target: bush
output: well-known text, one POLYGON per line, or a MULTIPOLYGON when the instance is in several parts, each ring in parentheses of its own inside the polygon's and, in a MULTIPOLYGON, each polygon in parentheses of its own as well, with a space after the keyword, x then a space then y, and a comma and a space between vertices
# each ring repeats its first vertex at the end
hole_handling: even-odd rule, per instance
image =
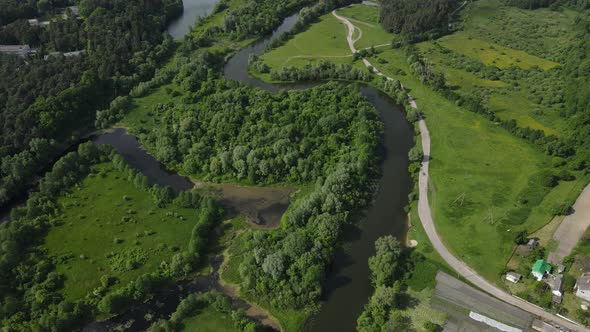
POLYGON ((528 233, 524 230, 517 233, 514 240, 514 243, 518 245, 526 244, 527 243, 527 239, 528 233))
POLYGON ((572 206, 570 203, 560 203, 555 206, 551 208, 551 212, 554 216, 561 215, 567 215, 570 213, 572 206))
POLYGON ((438 332, 443 331, 443 330, 442 326, 439 325, 430 321, 428 321, 423 324, 423 327, 426 332, 438 332))

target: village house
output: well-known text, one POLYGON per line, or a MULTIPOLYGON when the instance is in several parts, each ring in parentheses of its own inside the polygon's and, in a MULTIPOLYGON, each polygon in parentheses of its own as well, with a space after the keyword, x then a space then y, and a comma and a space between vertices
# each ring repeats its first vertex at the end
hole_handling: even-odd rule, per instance
POLYGON ((584 300, 589 301, 590 301, 590 272, 585 272, 578 278, 576 284, 575 283, 574 289, 576 292, 576 296, 584 300))
POLYGON ((63 56, 66 57, 75 57, 87 54, 85 50, 78 50, 80 51, 66 52, 65 53, 59 52, 51 52, 47 55, 44 56, 44 60, 47 60, 53 57, 63 56))
POLYGON ((78 7, 76 6, 69 6, 64 9, 64 13, 62 15, 63 18, 66 19, 70 17, 72 18, 76 18, 80 17, 80 12, 78 7))
POLYGON ((50 23, 49 21, 40 21, 37 19, 29 19, 28 22, 30 26, 34 26, 45 27, 51 24, 50 23))
POLYGON ((527 246, 530 251, 534 250, 538 247, 538 243, 539 244, 537 239, 532 238, 527 242, 527 246))
POLYGON ((522 276, 521 275, 514 272, 508 272, 506 275, 505 279, 509 281, 514 283, 518 283, 522 278, 522 276))
POLYGON ((544 279, 545 283, 547 283, 549 286, 552 292, 553 298, 552 297, 553 302, 559 304, 562 302, 562 298, 563 294, 562 291, 563 275, 548 275, 546 279, 544 279))
POLYGON ((552 268, 552 266, 543 259, 538 259, 535 263, 532 269, 532 273, 535 278, 539 281, 541 281, 545 276, 546 275, 551 272, 552 268))
POLYGON ((36 50, 29 47, 31 46, 28 45, 0 45, 0 53, 3 54, 14 55, 24 57, 31 55, 36 53, 36 50))

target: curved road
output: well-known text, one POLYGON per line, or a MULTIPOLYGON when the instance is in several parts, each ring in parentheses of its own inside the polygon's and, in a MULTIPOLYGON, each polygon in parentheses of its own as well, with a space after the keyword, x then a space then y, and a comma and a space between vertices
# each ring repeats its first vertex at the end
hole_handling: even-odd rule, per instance
MULTIPOLYGON (((573 331, 586 331, 590 332, 590 330, 582 326, 556 316, 533 304, 513 296, 492 284, 486 280, 464 262, 455 257, 447 248, 443 243, 435 227, 428 199, 429 163, 431 142, 429 132, 424 119, 420 119, 419 125, 424 156, 421 169, 419 176, 419 189, 418 212, 420 220, 431 243, 443 259, 459 274, 474 285, 491 295, 505 302, 520 308, 548 322, 553 323, 573 331)), ((335 9, 332 14, 347 27, 348 32, 347 41, 351 52, 356 53, 355 42, 353 38, 355 27, 348 19, 337 14, 335 9)), ((368 60, 363 58, 363 62, 368 68, 372 68, 372 72, 380 76, 383 76, 390 80, 393 79, 384 75, 376 69, 368 60)), ((417 108, 415 101, 408 95, 410 106, 415 109, 417 108)))

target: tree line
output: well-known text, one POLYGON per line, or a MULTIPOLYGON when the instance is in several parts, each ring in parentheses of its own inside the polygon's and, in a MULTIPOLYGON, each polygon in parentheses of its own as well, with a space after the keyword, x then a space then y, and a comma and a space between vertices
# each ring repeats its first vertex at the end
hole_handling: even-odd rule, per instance
POLYGON ((433 36, 438 36, 447 32, 450 15, 457 6, 457 2, 454 0, 384 0, 380 2, 380 21, 382 25, 386 30, 396 34, 404 35, 408 39, 414 41, 427 39, 433 36))

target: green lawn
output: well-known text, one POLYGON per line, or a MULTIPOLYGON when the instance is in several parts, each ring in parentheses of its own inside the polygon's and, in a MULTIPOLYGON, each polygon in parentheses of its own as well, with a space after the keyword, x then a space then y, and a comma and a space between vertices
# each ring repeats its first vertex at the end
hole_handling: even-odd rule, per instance
MULTIPOLYGON (((336 10, 338 14, 347 18, 359 29, 362 31, 361 37, 355 44, 356 48, 359 49, 367 48, 373 46, 388 45, 384 47, 389 47, 393 38, 393 35, 384 30, 379 23, 379 14, 378 7, 359 4, 336 10)), ((358 38, 358 31, 354 38, 358 38)))
POLYGON ((163 260, 169 260, 174 254, 174 250, 182 250, 188 242, 196 217, 196 210, 170 206, 162 209, 155 207, 150 194, 137 188, 109 163, 96 166, 100 173, 89 176, 68 194, 58 199, 58 203, 63 212, 54 218, 62 225, 51 228, 45 240, 43 247, 47 249, 49 255, 58 258, 57 271, 64 274, 66 278, 64 292, 66 298, 73 301, 81 298, 100 285, 100 277, 107 274, 119 278, 119 283, 114 288, 124 285, 142 274, 155 270, 163 260), (131 259, 136 261, 137 267, 133 269, 123 263, 131 259))
POLYGON ((346 39, 346 27, 341 23, 330 13, 321 17, 319 22, 313 24, 310 28, 294 37, 284 45, 268 53, 264 54, 261 58, 270 66, 274 68, 278 68, 288 65, 301 65, 306 63, 313 58, 318 59, 322 58, 341 63, 349 63, 353 60, 346 39))
POLYGON ((182 321, 183 326, 182 331, 191 332, 195 331, 204 332, 239 332, 240 330, 234 327, 232 317, 228 314, 221 313, 210 306, 200 309, 198 314, 182 321))

